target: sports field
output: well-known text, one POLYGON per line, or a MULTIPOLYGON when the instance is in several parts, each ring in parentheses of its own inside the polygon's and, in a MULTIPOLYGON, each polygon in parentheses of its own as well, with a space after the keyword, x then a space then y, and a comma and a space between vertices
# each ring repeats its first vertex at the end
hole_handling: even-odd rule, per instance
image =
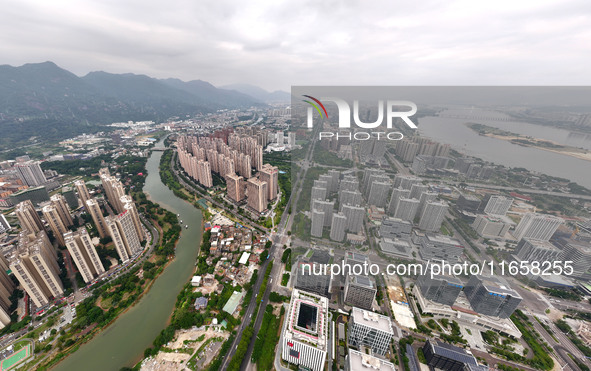
POLYGON ((31 346, 32 345, 28 344, 13 354, 9 357, 1 361, 0 362, 0 371, 5 371, 10 369, 14 366, 30 356, 31 354, 31 346))

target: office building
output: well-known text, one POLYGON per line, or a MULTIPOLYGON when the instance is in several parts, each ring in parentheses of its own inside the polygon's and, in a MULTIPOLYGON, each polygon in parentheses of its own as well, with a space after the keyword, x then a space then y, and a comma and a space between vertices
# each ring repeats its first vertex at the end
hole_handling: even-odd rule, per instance
POLYGON ((331 227, 330 232, 330 239, 336 241, 343 241, 345 236, 345 232, 347 225, 347 220, 346 216, 342 213, 334 213, 332 219, 331 227))
POLYGON ((367 276, 357 276, 351 275, 346 278, 344 293, 344 300, 345 304, 356 307, 371 310, 377 291, 377 287, 374 279, 367 276))
POLYGON ((562 253, 557 261, 572 261, 573 271, 573 275, 579 277, 583 276, 587 272, 591 266, 591 247, 589 244, 581 243, 574 241, 570 241, 563 249, 562 253))
POLYGON ((325 213, 323 211, 316 209, 315 209, 311 211, 311 234, 312 236, 321 238, 323 233, 325 213))
POLYGON ((410 259, 415 259, 412 255, 413 252, 409 242, 406 240, 387 238, 382 238, 379 244, 380 249, 385 253, 389 255, 397 258, 410 259))
POLYGON ((448 344, 441 342, 436 342, 428 339, 422 349, 428 365, 430 369, 437 369, 445 371, 479 371, 489 369, 478 365, 477 361, 473 355, 464 349, 448 344))
POLYGON ((351 314, 350 319, 348 339, 348 344, 359 349, 363 346, 371 349, 373 354, 384 356, 389 350, 391 340, 394 334, 393 330, 393 326, 390 318, 379 314, 358 308, 353 308, 351 314))
POLYGON ((332 290, 332 278, 329 271, 325 272, 322 270, 323 264, 317 262, 312 259, 301 258, 297 263, 297 268, 295 277, 294 288, 308 292, 310 292, 329 298, 332 290))
POLYGON ((419 200, 408 198, 400 198, 394 214, 394 218, 400 219, 411 222, 413 222, 415 218, 420 202, 419 200))
POLYGON ((277 198, 278 190, 278 168, 269 164, 264 164, 259 172, 259 176, 262 181, 267 183, 267 187, 268 191, 267 196, 268 200, 274 200, 277 198))
POLYGON ((41 307, 49 303, 50 299, 62 296, 64 291, 62 283, 59 277, 59 267, 57 261, 57 255, 44 231, 40 231, 34 235, 28 235, 22 232, 19 236, 19 241, 16 253, 11 257, 9 266, 21 285, 32 300, 36 307, 41 307))
POLYGON ((86 206, 86 202, 91 199, 91 197, 84 180, 78 180, 74 182, 75 187, 78 193, 78 197, 80 198, 81 204, 82 206, 86 206))
POLYGON ((64 236, 62 235, 68 231, 68 229, 61 218, 59 213, 56 208, 52 205, 47 205, 43 207, 42 211, 44 218, 49 225, 54 237, 60 246, 65 246, 64 236))
POLYGON ((345 371, 396 371, 397 369, 394 364, 383 359, 375 357, 371 355, 360 352, 353 349, 349 349, 346 357, 345 358, 345 371))
POLYGON ((38 161, 28 161, 24 162, 15 164, 14 168, 17 172, 17 174, 23 183, 31 187, 35 187, 43 184, 47 182, 47 180, 42 170, 38 161))
POLYGON ((503 238, 509 230, 510 226, 511 226, 510 219, 504 216, 484 215, 478 215, 472 225, 473 229, 482 237, 487 238, 503 238))
POLYGON ((253 177, 247 180, 247 203, 249 207, 259 213, 263 212, 267 207, 267 203, 268 187, 267 183, 258 179, 253 177))
POLYGON ((387 218, 383 220, 379 229, 379 233, 380 237, 392 239, 396 238, 405 239, 409 239, 411 235, 412 229, 412 224, 409 222, 401 219, 391 218, 387 218))
POLYGON ((64 238, 66 246, 78 269, 83 279, 86 283, 90 282, 101 274, 105 272, 103 265, 100 260, 95 248, 87 231, 86 228, 83 227, 74 232, 68 232, 64 234, 64 238))
POLYGON ((226 176, 227 190, 228 197, 235 202, 241 202, 245 197, 245 189, 246 185, 243 177, 233 173, 226 176))
POLYGON ((30 200, 33 204, 37 205, 43 202, 49 201, 50 197, 46 187, 44 186, 39 186, 37 187, 32 187, 18 191, 9 195, 9 201, 15 205, 23 201, 30 200))
POLYGON ((531 239, 532 238, 522 238, 517 245, 515 249, 515 258, 520 261, 530 262, 530 263, 535 261, 541 263, 547 261, 552 263, 560 258, 562 251, 558 247, 547 241, 531 239))
POLYGON ((442 201, 438 202, 434 201, 435 202, 426 202, 425 206, 421 215, 418 227, 423 230, 432 232, 439 231, 442 223, 446 214, 448 205, 442 201))
POLYGON ((59 194, 56 194, 50 197, 51 205, 55 208, 59 215, 61 220, 66 227, 73 225, 73 221, 69 211, 69 207, 66 201, 65 197, 59 194))
POLYGON ((86 201, 86 209, 90 214, 93 220, 95 226, 100 237, 101 238, 105 238, 110 235, 101 209, 97 200, 93 198, 86 201))
POLYGON ((480 206, 481 211, 487 214, 492 215, 500 215, 504 216, 510 208, 514 199, 506 197, 499 195, 492 195, 488 194, 483 200, 480 206))
POLYGON ((563 219, 555 216, 535 213, 527 213, 520 222, 513 233, 514 237, 518 240, 525 238, 529 238, 548 241, 563 222, 563 219))
POLYGON ((11 229, 11 227, 7 220, 3 214, 0 214, 0 233, 3 233, 11 229))
POLYGON ((417 284, 423 297, 428 300, 445 305, 452 306, 462 290, 464 285, 462 281, 453 276, 441 275, 431 277, 431 272, 428 271, 418 277, 417 284))
POLYGON ((44 228, 42 221, 30 200, 26 200, 18 204, 15 209, 15 213, 19 221, 19 223, 22 229, 34 234, 45 229, 44 228))
POLYGON ((460 194, 456 203, 457 208, 461 211, 471 212, 472 213, 476 213, 482 201, 477 197, 473 195, 460 193, 460 194))
POLYGON ((282 359, 297 366, 304 367, 313 371, 319 371, 323 370, 327 355, 328 339, 328 299, 322 296, 294 289, 292 293, 290 304, 285 317, 283 332, 283 341, 281 345, 281 355, 282 359))
POLYGON ((516 310, 522 299, 516 291, 512 290, 506 280, 501 277, 491 276, 482 276, 472 275, 468 282, 465 286, 464 291, 474 311, 484 315, 502 318, 509 318, 511 314, 516 310))
POLYGON ((464 247, 456 240, 447 236, 439 234, 425 234, 415 231, 412 236, 412 241, 419 246, 419 253, 423 261, 446 261, 452 263, 458 262, 464 251, 464 247))

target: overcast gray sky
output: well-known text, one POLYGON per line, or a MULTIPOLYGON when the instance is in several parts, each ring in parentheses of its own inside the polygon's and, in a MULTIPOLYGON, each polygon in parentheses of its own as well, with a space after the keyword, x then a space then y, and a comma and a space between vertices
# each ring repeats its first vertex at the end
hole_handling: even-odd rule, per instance
POLYGON ((0 0, 0 64, 18 65, 49 60, 79 75, 98 70, 116 73, 134 72, 160 78, 175 77, 185 80, 200 79, 219 85, 234 83, 251 83, 269 90, 289 90, 290 85, 402 85, 556 84, 563 85, 591 85, 591 0, 514 0, 476 1, 472 0, 372 1, 256 1, 134 0, 128 1, 0 0))

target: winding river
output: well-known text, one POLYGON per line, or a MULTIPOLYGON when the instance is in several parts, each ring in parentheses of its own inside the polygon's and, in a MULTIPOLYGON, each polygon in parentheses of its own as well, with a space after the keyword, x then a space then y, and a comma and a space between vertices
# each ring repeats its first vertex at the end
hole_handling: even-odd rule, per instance
MULTIPOLYGON (((175 214, 179 214, 183 224, 189 224, 189 229, 183 228, 176 250, 176 257, 156 280, 146 295, 142 297, 138 303, 123 314, 112 324, 70 356, 57 365, 53 370, 68 371, 96 371, 112 370, 116 371, 125 366, 131 367, 143 357, 144 350, 152 345, 153 341, 162 329, 166 327, 178 294, 192 274, 202 235, 202 215, 200 211, 185 201, 178 198, 160 181, 158 168, 162 152, 154 151, 147 162, 148 175, 143 189, 149 198, 175 214)), ((162 141, 155 146, 163 148, 162 141)))

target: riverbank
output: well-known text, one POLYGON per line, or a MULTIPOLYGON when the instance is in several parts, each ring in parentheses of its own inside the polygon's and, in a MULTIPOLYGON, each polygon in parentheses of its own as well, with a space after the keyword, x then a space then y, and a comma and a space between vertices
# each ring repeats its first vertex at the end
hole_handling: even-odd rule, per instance
MULTIPOLYGON (((177 295, 189 278, 192 272, 196 255, 195 241, 200 241, 202 236, 201 220, 201 212, 188 203, 175 197, 169 189, 161 182, 158 167, 162 153, 154 150, 149 159, 146 166, 148 174, 143 190, 147 198, 161 209, 173 213, 176 219, 177 214, 190 225, 189 229, 183 229, 179 239, 175 241, 176 245, 175 259, 169 259, 167 265, 153 282, 148 291, 144 292, 141 300, 117 317, 116 321, 106 330, 101 332, 70 356, 59 363, 55 369, 64 371, 76 369, 95 370, 113 369, 117 370, 125 366, 131 366, 142 358, 144 349, 150 346, 152 341, 169 321, 177 295)), ((169 239, 160 248, 174 247, 169 239)), ((163 232, 164 238, 170 230, 164 227, 163 232)))
POLYGON ((466 126, 480 135, 491 138, 503 140, 520 146, 534 148, 583 160, 591 162, 591 152, 585 149, 567 146, 561 144, 553 141, 531 137, 514 133, 500 129, 481 124, 470 123, 466 123, 466 126))

